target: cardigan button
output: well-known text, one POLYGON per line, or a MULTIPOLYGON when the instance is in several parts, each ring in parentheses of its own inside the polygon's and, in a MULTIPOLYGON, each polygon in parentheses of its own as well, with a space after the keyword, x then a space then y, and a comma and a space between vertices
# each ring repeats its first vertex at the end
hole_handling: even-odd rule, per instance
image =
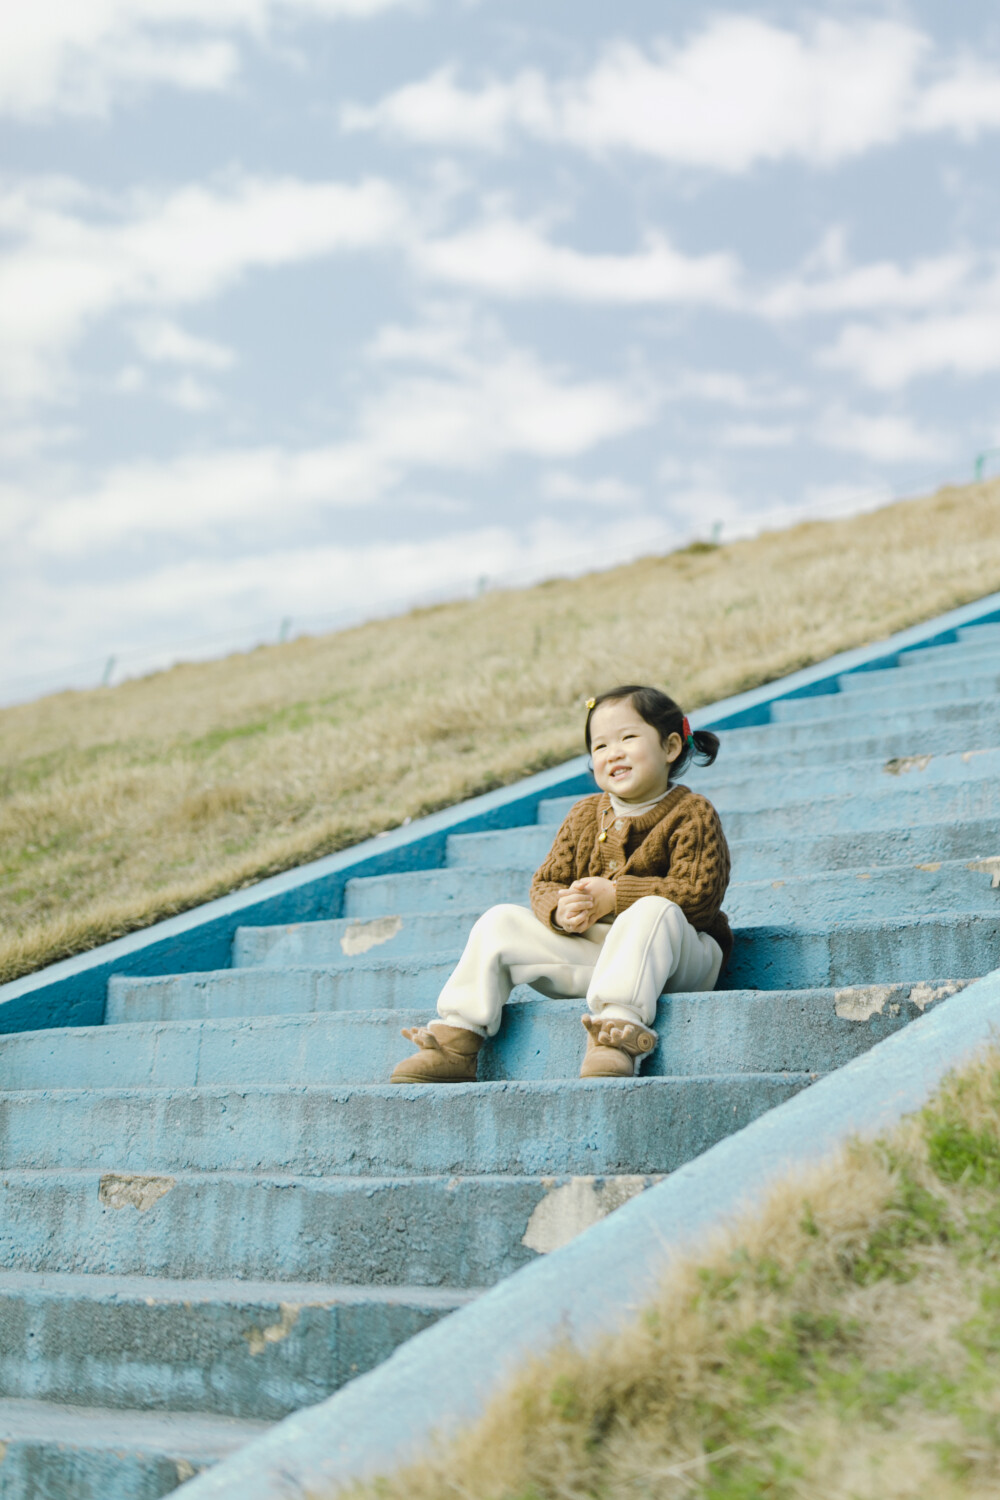
POLYGON ((613 871, 618 869, 618 860, 610 860, 608 863, 608 868, 613 871))
POLYGON ((614 824, 614 828, 618 831, 622 830, 624 826, 623 820, 619 818, 615 820, 614 824))

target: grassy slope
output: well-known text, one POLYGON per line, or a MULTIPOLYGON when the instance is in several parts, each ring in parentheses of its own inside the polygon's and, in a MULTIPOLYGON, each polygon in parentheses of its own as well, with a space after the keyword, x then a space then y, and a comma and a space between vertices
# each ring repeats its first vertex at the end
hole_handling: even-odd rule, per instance
POLYGON ((433 809, 563 760, 579 751, 583 699, 623 678, 663 684, 690 709, 1000 589, 1000 482, 940 492, 847 521, 809 524, 715 550, 681 552, 591 576, 481 598, 205 664, 184 666, 112 689, 66 693, 0 712, 0 982, 433 809))
POLYGON ((496 1401, 474 1428, 429 1463, 352 1491, 357 1500, 721 1500, 983 1500, 1000 1494, 1000 1051, 994 1050, 944 1087, 929 1107, 881 1142, 857 1144, 829 1165, 783 1184, 764 1207, 702 1257, 679 1266, 638 1322, 585 1356, 564 1350, 539 1363, 496 1401))

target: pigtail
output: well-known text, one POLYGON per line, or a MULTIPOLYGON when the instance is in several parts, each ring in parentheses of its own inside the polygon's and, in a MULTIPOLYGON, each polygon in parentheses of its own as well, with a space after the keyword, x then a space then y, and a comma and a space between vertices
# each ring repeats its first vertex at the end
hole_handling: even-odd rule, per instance
POLYGON ((691 734, 690 741, 692 752, 692 757, 697 764, 708 766, 715 762, 720 748, 720 741, 718 736, 709 730, 696 730, 691 734))

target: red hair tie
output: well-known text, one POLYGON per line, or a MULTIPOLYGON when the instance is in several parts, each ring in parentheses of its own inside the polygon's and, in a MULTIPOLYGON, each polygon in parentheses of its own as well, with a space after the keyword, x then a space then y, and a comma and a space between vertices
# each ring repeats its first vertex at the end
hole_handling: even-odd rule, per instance
POLYGON ((693 736, 688 718, 684 716, 682 724, 682 733, 685 744, 693 745, 693 736))

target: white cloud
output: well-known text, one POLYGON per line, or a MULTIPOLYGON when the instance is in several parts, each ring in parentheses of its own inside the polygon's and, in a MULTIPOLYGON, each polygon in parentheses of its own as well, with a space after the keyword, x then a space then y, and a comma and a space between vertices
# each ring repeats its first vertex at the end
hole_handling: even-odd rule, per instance
POLYGON ((596 303, 629 304, 668 302, 731 304, 736 300, 740 271, 738 260, 727 252, 690 257, 676 250, 662 234, 650 234, 639 251, 631 254, 584 253, 567 246, 554 245, 538 228, 507 218, 496 218, 448 237, 423 242, 414 251, 417 267, 430 277, 481 292, 510 297, 544 297, 596 303))
MULTIPOLYGON (((362 400, 351 434, 339 443, 299 452, 269 446, 186 455, 167 463, 132 463, 112 470, 101 483, 87 492, 61 496, 40 509, 29 539, 39 550, 56 553, 105 549, 144 536, 170 535, 196 542, 235 524, 282 532, 292 521, 341 507, 361 507, 386 496, 415 470, 486 472, 511 454, 551 460, 575 457, 652 419, 657 399, 619 380, 575 379, 542 363, 533 353, 511 346, 491 324, 479 327, 457 320, 451 346, 440 338, 443 316, 436 323, 442 354, 430 336, 431 366, 393 374, 380 390, 362 400)), ((386 348, 406 346, 402 330, 388 331, 377 345, 384 360, 386 348)))
POLYGON ((8 3, 0 13, 0 112, 28 118, 62 113, 105 114, 120 91, 160 83, 187 90, 220 90, 230 85, 239 71, 240 55, 229 34, 245 34, 263 42, 274 25, 288 19, 363 17, 379 13, 406 0, 212 0, 209 5, 200 0, 32 0, 29 4, 8 3))
POLYGON ((841 266, 826 276, 792 276, 780 282, 758 299, 757 308, 764 316, 782 319, 818 314, 840 314, 866 310, 923 309, 946 302, 966 287, 975 267, 975 258, 964 252, 923 259, 906 268, 892 261, 882 261, 855 267, 841 266))
POLYGON ((732 407, 739 410, 794 408, 803 404, 806 398, 803 391, 795 387, 780 385, 769 379, 752 379, 733 371, 690 370, 681 373, 668 383, 667 393, 672 400, 691 400, 732 407))
POLYGON ((18 461, 39 456, 49 450, 70 444, 80 438, 80 431, 74 426, 15 422, 7 426, 0 420, 0 458, 10 461, 18 461))
POLYGON ((791 424, 767 424, 755 422, 733 423, 721 432, 720 441, 725 447, 744 448, 759 448, 763 449, 785 447, 795 442, 796 430, 791 424))
POLYGON ((641 498, 637 487, 612 476, 602 476, 586 479, 565 471, 557 470, 548 472, 542 476, 540 487, 542 496, 548 500, 582 502, 589 505, 612 507, 634 504, 641 498))
POLYGON ((112 389, 119 394, 133 394, 145 389, 148 383, 146 373, 139 365, 128 364, 118 371, 112 382, 112 389))
POLYGON ((906 415, 894 414, 871 415, 839 409, 830 411, 822 418, 816 430, 817 440, 828 447, 859 454, 878 463, 894 463, 907 460, 939 459, 947 455, 950 446, 942 435, 916 423, 906 415))
POLYGON ((0 260, 0 388, 13 398, 29 399, 51 394, 59 382, 61 360, 92 322, 119 307, 159 308, 195 303, 217 294, 252 268, 283 265, 340 251, 353 251, 388 242, 400 232, 404 209, 396 191, 378 179, 356 185, 241 176, 212 186, 190 185, 162 195, 136 192, 110 204, 89 196, 77 184, 46 181, 16 184, 0 195, 0 225, 16 243, 0 260))
POLYGON ((114 467, 95 487, 40 505, 27 539, 34 548, 52 554, 97 551, 148 536, 177 536, 195 545, 205 544, 218 528, 279 522, 313 508, 361 505, 375 497, 389 476, 378 472, 371 453, 357 445, 293 452, 274 447, 235 449, 181 456, 167 462, 135 462, 114 467))
POLYGON ((506 145, 509 132, 514 123, 527 127, 530 121, 537 133, 548 133, 546 126, 551 117, 548 81, 536 71, 524 72, 507 83, 491 83, 476 92, 461 89, 454 81, 454 68, 444 66, 424 79, 404 86, 372 107, 346 103, 341 112, 342 127, 350 133, 374 129, 424 145, 444 144, 476 149, 500 150, 506 145))
POLYGON ((833 228, 798 270, 762 287, 749 285, 738 255, 726 249, 693 256, 677 250, 663 232, 648 232, 638 250, 622 253, 588 252, 554 242, 540 225, 516 220, 508 214, 493 215, 467 229, 430 239, 415 234, 407 249, 414 265, 425 277, 502 298, 541 298, 613 305, 671 304, 710 305, 778 321, 863 311, 926 310, 968 295, 981 268, 981 258, 966 251, 926 257, 906 265, 887 259, 854 266, 849 262, 843 229, 833 228))
POLYGON ((925 90, 916 107, 915 120, 918 129, 928 132, 950 130, 967 140, 973 140, 983 131, 1000 127, 1000 94, 996 70, 971 57, 960 57, 950 72, 925 90))
POLYGON ((194 366, 219 371, 231 368, 236 360, 235 352, 220 343, 193 335, 167 319, 153 319, 140 322, 133 331, 137 346, 146 359, 153 362, 194 366))
POLYGON ((901 388, 916 379, 945 372, 969 378, 1000 369, 1000 286, 995 286, 961 308, 921 318, 896 318, 874 323, 853 323, 844 328, 832 345, 820 355, 821 362, 829 367, 848 370, 874 389, 892 390, 901 388))
POLYGON ((194 413, 200 413, 208 410, 218 404, 219 397, 217 392, 192 375, 185 375, 176 381, 166 386, 163 391, 164 398, 171 404, 182 410, 194 413))
POLYGON ((460 87, 453 68, 444 68, 387 96, 373 106, 348 105, 341 115, 346 130, 377 130, 420 144, 499 150, 521 134, 573 146, 597 156, 620 149, 683 165, 741 174, 760 161, 799 160, 828 166, 918 133, 947 131, 965 137, 1000 126, 1000 70, 962 57, 935 59, 930 38, 911 24, 889 20, 815 20, 794 31, 751 16, 731 14, 714 18, 680 45, 662 40, 645 52, 629 41, 608 44, 587 74, 557 81, 529 69, 506 81, 490 80, 478 89, 460 87))

